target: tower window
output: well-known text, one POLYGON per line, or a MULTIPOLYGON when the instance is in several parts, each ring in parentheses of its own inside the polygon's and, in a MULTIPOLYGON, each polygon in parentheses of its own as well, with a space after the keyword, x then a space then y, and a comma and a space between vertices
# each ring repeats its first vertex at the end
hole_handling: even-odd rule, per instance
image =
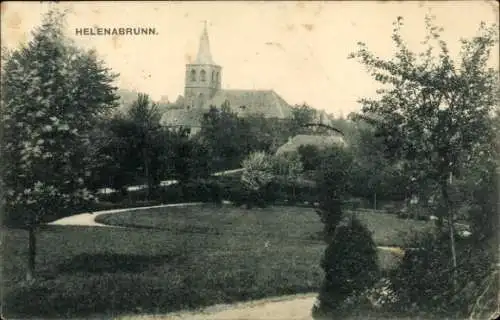
POLYGON ((190 80, 192 81, 196 81, 196 72, 195 70, 191 70, 190 75, 190 80))
POLYGON ((214 71, 212 71, 212 76, 211 77, 213 83, 215 81, 215 77, 216 75, 214 71))
POLYGON ((206 82, 206 72, 205 70, 201 70, 200 75, 200 81, 204 82, 205 80, 206 82))
POLYGON ((216 78, 217 82, 220 82, 220 75, 218 71, 216 74, 216 78))

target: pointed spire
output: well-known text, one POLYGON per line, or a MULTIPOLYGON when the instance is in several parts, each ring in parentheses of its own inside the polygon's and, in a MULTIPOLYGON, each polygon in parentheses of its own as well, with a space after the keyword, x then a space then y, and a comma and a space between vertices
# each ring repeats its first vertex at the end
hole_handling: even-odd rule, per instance
POLYGON ((204 29, 202 34, 200 38, 200 43, 197 58, 195 62, 197 64, 210 64, 214 65, 215 64, 212 58, 210 50, 208 34, 207 27, 207 22, 205 19, 204 24, 204 29))

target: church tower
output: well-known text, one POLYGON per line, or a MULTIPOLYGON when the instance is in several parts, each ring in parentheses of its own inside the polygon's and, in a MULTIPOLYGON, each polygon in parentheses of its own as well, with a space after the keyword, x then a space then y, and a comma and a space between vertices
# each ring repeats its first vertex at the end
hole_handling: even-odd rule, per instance
POLYGON ((214 96, 217 91, 221 89, 221 70, 222 68, 213 61, 210 50, 208 34, 206 22, 205 23, 204 29, 200 38, 200 42, 197 57, 194 63, 186 65, 185 82, 185 87, 184 94, 186 107, 201 108, 208 100, 214 96))

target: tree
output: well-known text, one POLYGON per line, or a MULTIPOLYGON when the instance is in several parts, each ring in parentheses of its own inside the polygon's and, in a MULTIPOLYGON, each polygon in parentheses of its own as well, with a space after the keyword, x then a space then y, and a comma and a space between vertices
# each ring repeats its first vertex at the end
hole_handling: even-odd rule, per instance
POLYGON ((110 118, 104 120, 95 128, 93 138, 93 155, 96 160, 94 173, 95 179, 94 184, 102 186, 109 186, 126 193, 126 186, 135 183, 146 183, 148 187, 146 191, 146 199, 149 194, 167 174, 167 155, 171 148, 170 133, 159 124, 162 114, 156 104, 150 101, 149 96, 139 93, 136 99, 121 112, 117 112, 110 118))
POLYGON ((379 134, 384 137, 387 152, 393 157, 407 160, 414 171, 413 179, 420 181, 431 180, 439 187, 444 209, 438 213, 440 220, 447 219, 453 269, 457 268, 454 229, 454 204, 450 198, 450 181, 470 159, 479 156, 480 147, 493 138, 489 119, 490 113, 497 100, 497 71, 487 66, 491 50, 497 42, 495 26, 488 27, 482 22, 478 35, 470 39, 463 39, 458 64, 451 58, 446 42, 440 39, 440 29, 434 25, 432 17, 426 17, 427 34, 424 44, 428 47, 426 51, 418 55, 409 50, 401 35, 403 20, 400 16, 395 23, 392 38, 398 51, 392 60, 384 60, 369 51, 365 44, 359 43, 359 50, 350 56, 358 59, 366 66, 373 77, 386 87, 378 91, 381 95, 380 99, 361 99, 364 115, 369 118, 373 116, 379 134), (434 54, 435 42, 439 49, 439 54, 434 54))
POLYGON ((252 139, 248 139, 249 135, 249 126, 243 119, 239 119, 235 113, 231 112, 227 104, 219 110, 215 107, 211 107, 209 111, 203 115, 200 133, 199 134, 201 143, 208 149, 208 156, 214 163, 217 169, 230 169, 238 166, 246 155, 248 155, 249 145, 252 139))
POLYGON ((296 105, 292 107, 292 117, 290 125, 291 125, 291 130, 293 135, 301 134, 310 132, 310 129, 303 127, 307 124, 314 122, 316 115, 317 111, 305 103, 301 105, 296 105))
POLYGON ((93 200, 93 196, 84 185, 90 174, 89 169, 91 160, 88 153, 90 142, 89 134, 96 121, 116 104, 117 97, 112 83, 116 76, 110 72, 98 58, 95 52, 80 50, 63 35, 64 14, 57 11, 51 11, 44 18, 42 25, 33 32, 33 38, 29 43, 14 50, 6 56, 2 64, 2 125, 3 129, 2 150, 2 175, 5 188, 5 207, 4 224, 26 228, 29 232, 29 254, 27 274, 27 280, 32 281, 34 277, 36 250, 35 228, 50 215, 65 213, 84 206, 93 200))
POLYGON ((147 94, 138 94, 137 99, 132 103, 125 116, 125 120, 130 122, 130 129, 128 133, 130 146, 139 156, 141 164, 139 168, 142 169, 144 178, 148 186, 146 196, 148 198, 149 193, 161 180, 163 174, 162 170, 162 157, 167 147, 164 134, 165 133, 160 123, 162 115, 156 103, 152 102, 147 94))
POLYGON ((406 183, 401 161, 386 157, 383 151, 384 147, 382 138, 376 136, 372 127, 359 126, 358 130, 357 137, 351 145, 355 155, 351 179, 352 192, 358 196, 368 197, 372 199, 373 208, 377 210, 377 199, 384 199, 404 198, 406 192, 405 188, 401 188, 401 183, 406 183))
POLYGON ((309 171, 310 171, 314 170, 318 168, 321 162, 321 151, 317 146, 313 145, 300 145, 297 150, 299 155, 300 155, 300 159, 303 164, 304 168, 304 170, 309 171))
POLYGON ((281 187, 283 185, 292 187, 292 199, 296 200, 296 187, 298 180, 300 176, 304 171, 304 166, 301 160, 301 157, 299 153, 294 151, 295 152, 287 152, 273 156, 271 161, 273 162, 273 171, 275 176, 275 180, 278 182, 277 187, 281 187))
POLYGON ((191 180, 203 178, 207 178, 210 174, 212 168, 209 158, 207 157, 208 151, 207 147, 200 140, 195 138, 191 139, 182 129, 176 132, 171 132, 172 144, 172 153, 169 162, 173 163, 173 169, 174 175, 183 184, 191 180))
POLYGON ((301 160, 301 157, 298 152, 288 152, 273 156, 272 163, 273 161, 273 170, 276 176, 284 178, 285 180, 292 181, 296 180, 299 176, 304 170, 304 167, 301 160))
POLYGON ((125 118, 121 113, 117 113, 111 118, 103 121, 96 127, 93 142, 94 148, 93 153, 95 161, 94 176, 94 185, 97 187, 107 186, 120 191, 123 195, 127 194, 126 186, 132 185, 138 182, 136 178, 137 174, 137 169, 140 165, 140 152, 134 149, 134 145, 131 140, 136 138, 132 136, 134 131, 133 123, 125 118))

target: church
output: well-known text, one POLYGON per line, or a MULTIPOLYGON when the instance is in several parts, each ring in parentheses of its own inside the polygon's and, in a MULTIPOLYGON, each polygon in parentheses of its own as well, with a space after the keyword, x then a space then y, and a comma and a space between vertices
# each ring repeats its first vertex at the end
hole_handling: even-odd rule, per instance
POLYGON ((191 128, 192 132, 199 128, 203 114, 212 106, 219 108, 224 104, 228 104, 232 112, 242 117, 252 114, 259 114, 269 118, 277 118, 281 119, 290 118, 292 107, 280 96, 273 90, 238 90, 222 88, 222 67, 214 62, 210 50, 210 45, 206 23, 200 38, 199 48, 195 62, 186 65, 184 95, 178 99, 175 103, 168 105, 162 118, 162 124, 169 126, 181 126, 191 128))

